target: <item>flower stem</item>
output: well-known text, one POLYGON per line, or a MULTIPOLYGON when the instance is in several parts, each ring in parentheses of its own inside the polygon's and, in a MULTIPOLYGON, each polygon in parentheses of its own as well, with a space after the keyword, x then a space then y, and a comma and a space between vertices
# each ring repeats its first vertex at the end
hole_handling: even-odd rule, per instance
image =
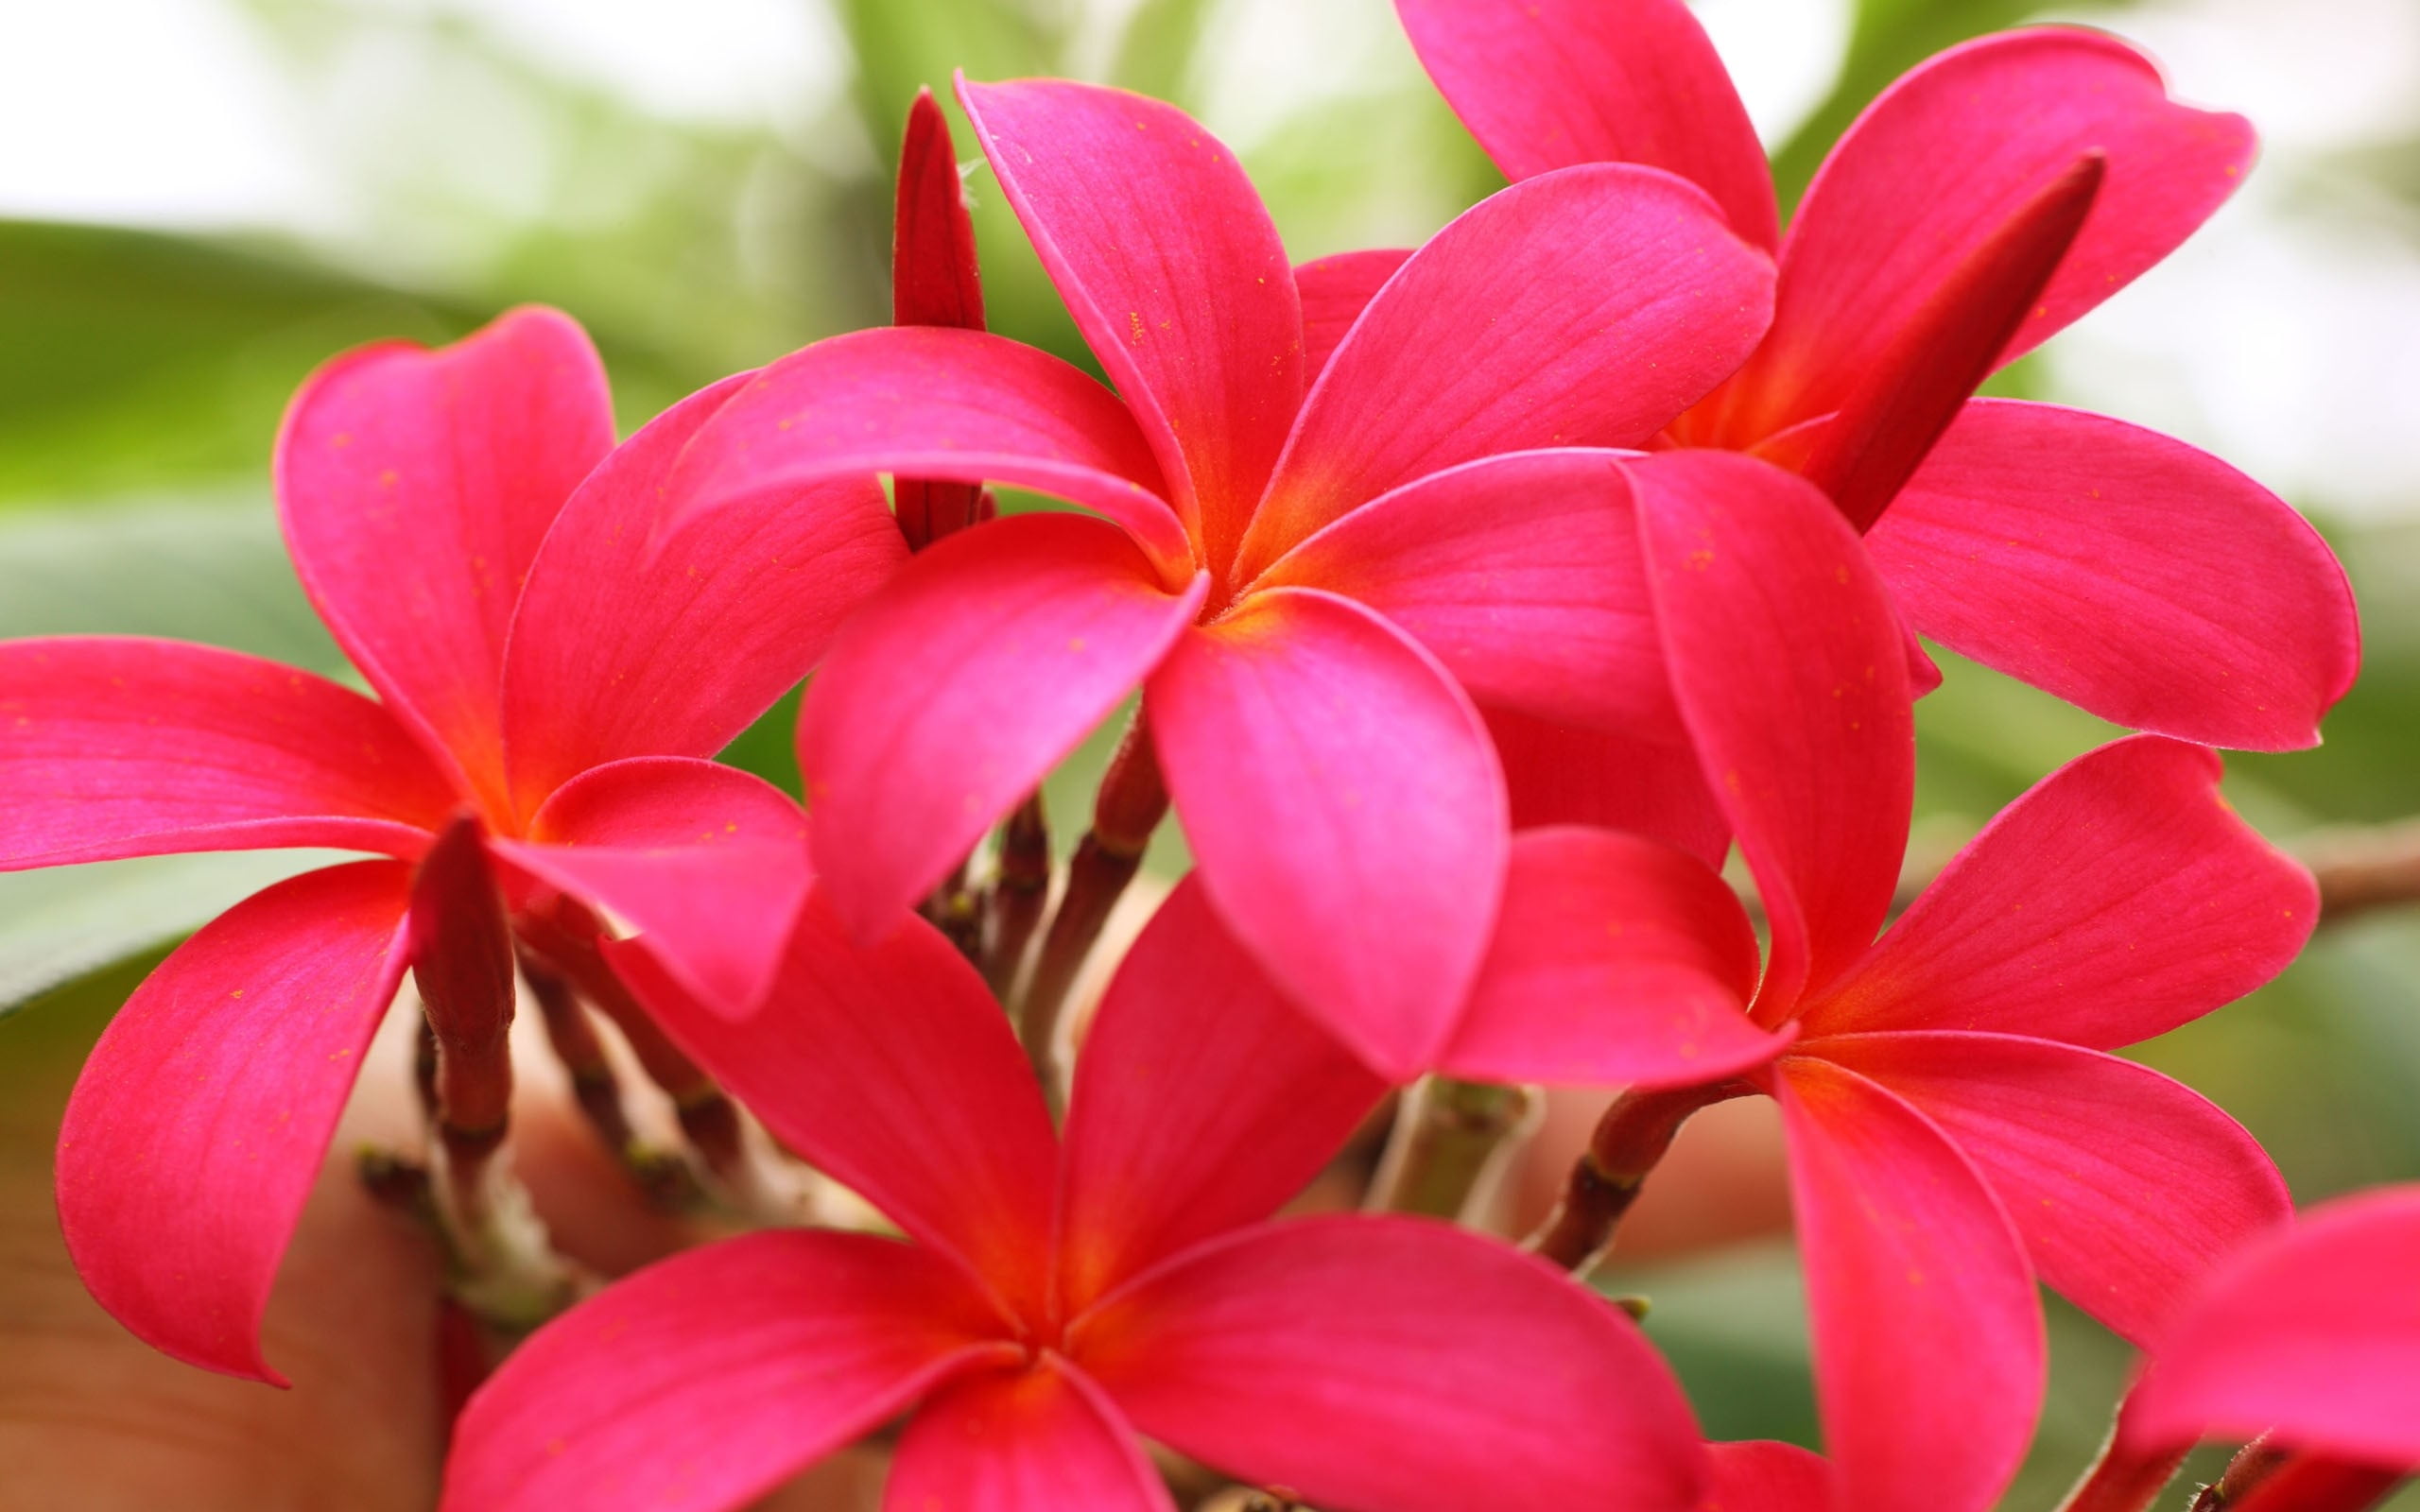
POLYGON ((1408 1212, 1475 1225, 1483 1220, 1513 1155, 1543 1114, 1543 1097, 1531 1087, 1485 1085, 1432 1074, 1405 1093, 1365 1206, 1369 1211, 1408 1212))
POLYGON ((597 945, 602 926, 592 912, 567 899, 546 911, 523 915, 517 921, 523 938, 547 966, 568 980, 581 997, 615 1025, 647 1075, 671 1101, 682 1131, 726 1198, 750 1217, 780 1225, 797 1222, 803 1203, 797 1174, 770 1169, 769 1154, 754 1147, 735 1105, 714 1080, 668 1039, 607 962, 597 945))
POLYGON ((2364 1512, 2383 1500, 2406 1478, 2406 1471, 2379 1468, 2277 1447, 2264 1438, 2246 1446, 2231 1462, 2218 1484, 2203 1488, 2189 1512, 2364 1512))
POLYGON ((2190 1446, 2155 1452, 2143 1452, 2125 1443, 2121 1429, 2114 1426, 2099 1456, 2061 1503, 2057 1512, 2145 1512, 2174 1477, 2187 1457, 2190 1446))
POLYGON ((1002 829, 996 876, 985 898, 985 924, 981 964, 995 997, 1006 1004, 1011 997, 1030 943, 1047 900, 1051 872, 1050 840, 1042 794, 1037 790, 1013 811, 1002 829))
POLYGON ((1068 882, 1045 938, 1019 1013, 1019 1037, 1055 1108, 1062 1101, 1056 1045, 1067 995, 1119 898, 1139 869, 1152 832, 1167 810, 1169 801, 1146 720, 1139 711, 1104 775, 1097 796, 1093 823, 1071 861, 1068 882))
POLYGON ((1601 1116, 1587 1148, 1574 1165, 1564 1194, 1545 1223, 1525 1243, 1525 1247, 1561 1267, 1582 1276, 1596 1266, 1612 1245, 1617 1228, 1651 1172, 1668 1150, 1681 1125, 1697 1110, 1752 1091, 1745 1083, 1732 1082, 1668 1091, 1633 1091, 1622 1094, 1601 1116))
POLYGON ((705 1195, 688 1161, 676 1151, 658 1148, 640 1140, 629 1121, 618 1077, 583 1005, 566 977, 526 950, 521 956, 522 974, 540 1008, 551 1047, 570 1076, 576 1101, 594 1132, 656 1210, 676 1212, 694 1209, 705 1195))

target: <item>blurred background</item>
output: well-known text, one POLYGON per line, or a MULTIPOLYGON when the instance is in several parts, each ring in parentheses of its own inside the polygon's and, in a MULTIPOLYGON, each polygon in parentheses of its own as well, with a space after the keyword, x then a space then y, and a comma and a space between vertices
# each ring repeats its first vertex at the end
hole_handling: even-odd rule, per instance
MULTIPOLYGON (((1362 246, 1413 244, 1500 181, 1428 88, 1383 0, 88 0, 76 5, 0 4, 0 635, 125 630, 210 641, 341 675, 286 566, 268 502, 267 459, 283 403, 317 361, 371 337, 451 338, 518 301, 563 305, 594 332, 611 366, 626 430, 692 387, 834 332, 886 321, 890 164, 906 107, 919 84, 1048 72, 1115 81, 1181 102, 1239 150, 1298 260, 1362 246)), ((2414 0, 2159 0, 2092 10, 2041 10, 2022 0, 1707 0, 1700 9, 1740 82, 1791 200, 1856 110, 1907 65, 1967 35, 2050 15, 2112 27, 2154 52, 2186 99, 2248 112, 2266 143, 2246 190, 2179 254, 1994 387, 2109 411, 2177 434, 2251 471, 2311 515, 2344 556, 2365 610, 2368 667, 2318 752, 2230 761, 2237 805, 2280 840, 2420 814, 2420 24, 2414 0)), ((2380 914, 2327 932, 2275 988, 2142 1052, 2226 1106, 2270 1145, 2304 1201, 2420 1171, 2420 918, 2380 914)), ((297 862, 249 856, 170 859, 0 879, 0 1164, 8 1224, 33 1223, 60 1091, 107 1014, 167 941, 297 862)), ((1651 1329, 1675 1357, 1715 1436, 1815 1439, 1795 1272, 1786 1238, 1710 1247, 1612 1279, 1655 1298, 1651 1329)), ((1945 655, 1948 683, 1922 706, 1921 850, 1943 854, 2033 779, 2112 732, 2078 712, 1945 655)), ((2045 1507, 2101 1433, 2127 1352, 2069 1310, 2055 1309, 2056 1379, 2038 1452, 2008 1505, 2045 1507)), ((1086 360, 991 179, 971 174, 994 328, 1086 360)), ((776 711, 733 758, 792 782, 785 712, 776 711)), ((1074 832, 1098 743, 1054 784, 1061 831, 1074 832)), ((56 1233, 27 1231, 0 1257, 57 1269, 56 1233)), ((36 1386, 0 1362, 0 1426, 36 1386)), ((0 1293, 0 1332, 29 1315, 0 1293)))

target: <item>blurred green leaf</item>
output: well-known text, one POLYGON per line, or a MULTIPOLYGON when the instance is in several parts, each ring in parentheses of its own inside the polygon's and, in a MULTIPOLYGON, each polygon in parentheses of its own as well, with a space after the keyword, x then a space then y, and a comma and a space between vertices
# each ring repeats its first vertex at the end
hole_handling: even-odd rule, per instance
POLYGON ((1190 89, 1204 39, 1204 28, 1219 9, 1214 0, 1143 0, 1127 20, 1109 76, 1113 84, 1190 107, 1190 89))
POLYGON ((114 490, 265 469, 282 409, 302 377, 328 355, 361 341, 387 335, 440 340, 468 326, 470 316, 265 249, 235 243, 95 227, 0 221, 0 502, 114 490))
POLYGON ((188 934, 243 898, 288 876, 350 857, 331 851, 277 851, 153 857, 0 875, 0 1015, 9 1014, 53 988, 161 948, 188 934))
POLYGON ((1599 1274, 1596 1283, 1609 1295, 1641 1294, 1651 1300, 1644 1329, 1678 1374, 1708 1437, 1716 1439, 1777 1439, 1815 1447, 1821 1442, 1811 1378, 1806 1307, 1795 1247, 1786 1242, 1728 1249, 1686 1263, 1641 1268, 1618 1267, 1599 1274))
POLYGON ((296 579, 268 502, 251 489, 0 513, 0 639, 49 634, 140 634, 207 643, 333 675, 346 672, 345 661, 315 614, 296 579))

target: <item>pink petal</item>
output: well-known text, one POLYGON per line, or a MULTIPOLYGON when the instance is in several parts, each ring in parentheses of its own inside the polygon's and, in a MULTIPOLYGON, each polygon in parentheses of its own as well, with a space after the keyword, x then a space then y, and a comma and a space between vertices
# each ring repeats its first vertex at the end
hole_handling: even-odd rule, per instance
POLYGON ((2057 770, 1997 816, 1917 900, 1856 972, 1803 1016, 1809 1035, 1897 1029, 1959 1029, 2015 1033, 2102 1049, 2138 1042, 2199 1017, 2267 982, 2291 961, 2311 931, 2319 902, 2308 871, 2270 846, 2233 812, 2218 790, 2221 764, 2214 752, 2160 736, 2139 736, 2099 748, 2057 770))
POLYGON ((1185 1246, 1269 1216, 1319 1175, 1388 1089, 1275 989, 1216 917, 1197 878, 1187 878, 1167 900, 1120 964, 1084 1041, 1068 1120, 1062 1194, 1062 1297, 1069 1312, 1080 1311, 1117 1283, 1185 1246))
POLYGON ((2040 1306, 2020 1240, 1995 1196, 1954 1145, 1910 1106, 1876 1084, 1821 1059, 1795 1056, 1784 1061, 1776 1089, 1788 1130, 1792 1191, 1813 1334, 1816 1383, 1827 1451, 1839 1479, 1839 1505, 1865 1512, 1979 1512, 1993 1505, 2026 1452, 2042 1398, 2047 1365, 2040 1306))
POLYGON ((763 1001, 811 880, 806 850, 806 816, 785 794, 756 777, 715 763, 684 758, 634 758, 594 768, 559 790, 533 820, 528 842, 492 841, 497 850, 556 887, 600 907, 639 930, 638 942, 705 1005, 728 1012, 744 1012, 763 1001))
POLYGON ((1944 644, 2119 723, 2214 745, 2275 750, 2317 744, 2319 716, 2348 690, 2360 665, 2360 627, 2342 568, 2317 533, 2282 500, 2214 456, 2122 421, 2046 404, 1990 400, 1970 403, 1867 541, 1909 619, 1944 644))
MULTIPOLYGON (((947 120, 928 88, 919 90, 906 123, 894 205, 892 261, 892 320, 896 325, 925 325, 981 330, 985 325, 977 253, 968 204, 947 120)), ((977 521, 981 486, 899 477, 893 486, 898 529, 911 550, 977 521)))
POLYGON ((1086 341, 1149 433, 1179 509, 1193 523, 1204 563, 1216 570, 1229 560, 1292 427, 1304 391, 1302 315, 1285 249, 1266 209, 1230 150, 1174 106, 1126 92, 1053 80, 982 85, 961 79, 959 93, 996 175, 1086 341))
POLYGON ((1274 563, 1254 586, 1318 588, 1357 599, 1422 643, 1478 700, 1550 719, 1677 733, 1680 728, 1647 591, 1622 453, 1573 449, 1521 453, 1476 461, 1421 477, 1336 520, 1274 563))
POLYGON ((1439 1061, 1440 1069, 1475 1080, 1570 1085, 1695 1085, 1720 1079, 1770 1060, 1789 1040, 1759 1031, 1743 1011, 1755 987, 1758 960, 1754 931, 1731 888, 1699 861, 1656 841, 1608 831, 1552 829, 1525 832, 1513 840, 1498 927, 1466 1010, 1439 1061))
POLYGON ((406 964, 405 922, 411 871, 398 862, 374 861, 307 872, 246 900, 201 930, 159 966, 113 1019, 86 1063, 64 1115, 58 1149, 57 1190, 60 1225, 77 1268, 100 1304, 153 1347, 197 1366, 285 1385, 260 1351, 259 1325, 279 1265, 374 1029, 390 1005, 406 964))
POLYGON ((972 1373, 932 1399, 916 1414, 903 1436, 885 1490, 885 1508, 968 1512, 1175 1512, 1175 1503, 1121 1414, 1084 1375, 1053 1355, 1025 1370, 972 1373))
POLYGON ((1413 254, 1409 249, 1385 249, 1340 253, 1301 265, 1294 269, 1304 325, 1305 382, 1315 381, 1337 347, 1382 285, 1413 254))
POLYGON ((2148 1443, 2176 1445, 2209 1436, 2242 1440, 2273 1428, 2281 1441, 2325 1453, 2396 1466, 2420 1465, 2420 1187, 2400 1185, 2325 1204, 2308 1213, 2300 1228, 2242 1251, 2190 1304, 2156 1348, 2128 1411, 2127 1432, 2148 1443))
POLYGON ((278 663, 197 644, 140 638, 73 637, 10 641, 0 650, 0 868, 18 869, 139 855, 203 850, 325 846, 416 856, 458 801, 446 781, 385 708, 332 682, 278 663))
POLYGON ((690 441, 666 482, 665 511, 670 520, 810 484, 878 473, 971 483, 992 481, 1042 490, 1096 511, 1128 530, 1169 581, 1181 581, 1192 572, 1192 547, 1172 507, 1149 443, 1126 405, 1086 374, 1048 354, 995 335, 939 327, 890 327, 838 335, 792 353, 760 371, 690 441))
POLYGON ((1181 1255, 1071 1327, 1070 1350, 1144 1433, 1252 1484, 1281 1484, 1321 1507, 1413 1512, 1470 1512, 1474 1507, 1622 1508, 1626 1512, 1678 1512, 1698 1507, 1707 1470, 1688 1408, 1664 1363, 1622 1314, 1558 1271, 1497 1243, 1421 1219, 1341 1216, 1258 1227, 1181 1255))
POLYGON ((1882 1085, 1911 1105, 1960 1147, 2007 1207, 2042 1278, 2123 1337, 2144 1344, 2221 1259, 2293 1216, 2290 1196, 2268 1156, 2239 1125, 2196 1092, 2145 1067, 2103 1054, 2015 1035, 1929 1032, 1831 1037, 1802 1047, 1882 1085))
POLYGON ((526 819, 560 785, 589 767, 634 756, 713 756, 814 667, 844 617, 903 562, 907 552, 873 479, 861 477, 771 490, 657 535, 660 487, 684 446, 749 380, 738 374, 684 400, 614 451, 572 497, 531 567, 506 654, 503 698, 507 755, 519 814, 526 819))
POLYGON ((1492 929, 1504 864, 1506 821, 1502 780, 1475 709, 1433 659, 1370 611, 1324 593, 1294 589, 1256 593, 1212 626, 1184 634, 1146 687, 1161 764, 1212 902, 1278 986, 1391 1079, 1409 1080, 1426 1068, 1459 1011, 1492 929))
POLYGON ((2252 129, 2240 117, 2191 110, 2169 101, 2156 69, 2135 50, 2105 34, 2069 27, 2037 27, 1988 36, 1943 53, 1899 80, 1849 129, 1809 189, 1782 252, 1782 287, 1770 337, 1727 393, 1726 436, 1741 445, 1828 411, 1971 250, 2039 190, 2090 151, 2106 155, 2107 180, 2080 238, 2000 360, 2013 360, 2089 310, 2172 250, 2234 191, 2255 152, 2252 129))
POLYGON ((1508 177, 1515 179, 1590 162, 1633 163, 1667 170, 1696 183, 1720 204, 1739 236, 1770 250, 1780 239, 1772 174, 1747 112, 1712 43, 1683 0, 1398 0, 1397 10, 1422 61, 1462 120, 1508 177))
POLYGON ((951 537, 922 554, 850 623, 809 691, 798 733, 819 868, 836 906, 863 938, 887 931, 1155 666, 1201 608, 1206 577, 1175 593, 1162 591, 1142 555, 1115 530, 1076 515, 1016 516, 951 537))
POLYGON ((866 1434, 952 1378, 1018 1358, 1018 1348, 1001 1340, 1002 1322, 944 1260, 890 1241, 853 1233, 760 1232, 680 1254, 611 1286, 536 1332, 475 1393, 455 1427, 442 1503, 447 1512, 502 1512, 579 1507, 602 1512, 717 1512, 743 1507, 806 1466, 866 1434))
POLYGON ((947 118, 928 88, 912 102, 903 137, 893 224, 892 318, 895 325, 985 329, 984 307, 974 232, 947 118))
POLYGON ((512 312, 461 342, 434 352, 393 342, 362 349, 323 366, 295 397, 278 441, 275 468, 281 520, 303 586, 343 648, 375 689, 464 779, 493 813, 506 812, 499 694, 508 632, 523 582, 557 512, 614 443, 613 415, 603 369, 584 333, 565 315, 535 307, 512 312))
POLYGON ((1713 1487, 1703 1512, 1830 1512, 1833 1503, 1829 1467, 1822 1457, 1795 1445, 1772 1441, 1748 1441, 1709 1444, 1713 1469, 1713 1487))
POLYGON ((2085 222, 2105 180, 2105 158, 2089 152, 2036 193, 1975 246, 1905 321, 1892 342, 1874 354, 1873 367, 1849 385, 1797 471, 1825 491, 1860 532, 1869 528, 1919 467, 1996 364, 1996 356, 2031 313, 2085 222))
POLYGON ((1595 164, 1527 180, 1480 202, 1425 244, 1374 300, 1335 352, 1312 391, 1238 562, 1238 576, 1256 573, 1301 540, 1360 504, 1429 472, 1495 453, 1553 446, 1637 446, 1737 367, 1764 331, 1772 272, 1765 256, 1730 233, 1710 201, 1689 185, 1650 169, 1595 164))
POLYGON ((1798 479, 1751 459, 1716 452, 1662 453, 1633 465, 1639 523, 1673 684, 1710 783, 1737 833, 1772 924, 1772 958, 1757 1007, 1768 1022, 1806 986, 1820 987, 1865 951, 1887 915, 1905 849, 1913 782, 1913 731, 1905 642, 1894 612, 1858 540, 1826 498, 1798 479))
POLYGON ((971 966, 931 927, 913 918, 876 947, 858 948, 826 909, 812 898, 801 917, 765 1010, 737 1022, 697 1004, 650 954, 628 943, 608 943, 613 963, 668 1033, 786 1144, 874 1204, 912 1237, 960 1262, 1008 1305, 1038 1317, 1046 1288, 1057 1143, 1038 1086, 1000 1008, 971 966))
POLYGON ((1726 817, 1708 787, 1694 751, 1676 734, 1676 743, 1564 726, 1502 709, 1482 709, 1506 776, 1512 826, 1516 831, 1559 824, 1630 831, 1664 840, 1713 867, 1720 867, 1732 840, 1726 817))

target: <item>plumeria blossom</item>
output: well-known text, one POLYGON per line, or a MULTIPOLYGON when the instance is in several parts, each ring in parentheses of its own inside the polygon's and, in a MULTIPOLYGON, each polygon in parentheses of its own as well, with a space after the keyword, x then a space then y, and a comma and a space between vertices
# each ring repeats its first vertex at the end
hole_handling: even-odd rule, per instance
MULTIPOLYGON (((1895 868, 1818 908, 1814 954, 1847 964, 1792 988, 1769 971, 1752 1020, 1789 1039, 1775 1061, 1733 1083, 1639 1104, 1649 1142, 1706 1100, 1755 1089, 1781 1103, 1816 1346, 1818 1392, 1843 1505, 1879 1511, 1989 1507, 2026 1450, 2044 1379, 2037 1275, 2126 1338, 2150 1340, 2210 1265, 2291 1212, 2285 1188, 2256 1142, 2221 1111, 2169 1078, 2106 1052, 2171 1029, 2259 986, 2293 957, 2315 920, 2310 877, 2238 820, 2215 793, 2220 763, 2205 747, 2143 735, 2092 752, 2052 775, 1995 820, 1876 942, 1895 868)), ((1636 931, 1620 912, 1588 936, 1566 930, 1563 982, 1580 988, 1592 956, 1609 1000, 1528 993, 1534 1028, 1507 1015, 1495 1026, 1507 1074, 1552 1062, 1580 1022, 1652 1035, 1664 1015, 1620 996, 1647 967, 1671 973, 1686 963, 1664 875, 1683 859, 1646 841, 1604 836, 1582 850, 1566 831, 1536 831, 1515 850, 1547 886, 1507 894, 1510 925, 1572 906, 1570 875, 1595 873, 1599 897, 1667 896, 1636 931)), ((1748 925, 1704 889, 1701 960, 1738 953, 1748 925)), ((1703 1053, 1701 1036, 1684 1020, 1647 1080, 1672 1080, 1703 1053)), ((1805 902, 1769 864, 1756 869, 1779 937, 1805 902)), ((1705 984, 1738 981, 1737 961, 1705 984)))
POLYGON ((1775 1445, 1727 1449, 1718 1481, 1674 1381, 1623 1314, 1547 1265, 1494 1242, 1425 1220, 1354 1215, 1270 1220, 1325 1164, 1385 1088, 1279 992, 1216 919, 1201 885, 1188 880, 1163 904, 1107 989, 1080 1067, 1063 1143, 1023 1055, 978 976, 933 930, 915 919, 861 952, 820 901, 807 905, 772 1007, 740 1022, 701 1008, 648 960, 631 963, 632 979, 683 1042, 799 1151, 875 1202, 913 1242, 828 1231, 767 1232, 687 1253, 615 1285, 538 1332, 474 1398, 458 1427, 444 1505, 456 1512, 565 1506, 703 1511, 742 1505, 804 1467, 906 1411, 886 1506, 1173 1511, 1136 1435, 1337 1512, 1464 1512, 1473 1507, 1697 1512, 1717 1488, 1743 1507, 1759 1486, 1804 1484, 1811 1459, 1775 1445))
POLYGON ((2159 1332, 2121 1417, 2118 1444, 2134 1453, 2152 1453, 2214 1437, 2243 1442, 2267 1434, 2273 1446, 2380 1472, 2420 1469, 2420 1188, 2406 1186, 2340 1199, 2310 1211, 2294 1229, 2267 1237, 2230 1259, 2159 1332))
MULTIPOLYGON (((1773 324, 1738 373, 1665 429, 1656 445, 1748 451, 1815 478, 1861 533, 1908 627, 2122 725, 2231 747, 2275 749, 2315 744, 2319 715, 2347 689, 2358 666, 2359 628, 2340 568, 2314 531, 2274 495, 2216 458, 2137 426, 2053 405, 1968 397, 1983 375, 2033 349, 2164 257, 2226 199, 2254 158, 2248 123, 2173 103, 2151 62, 2115 38, 2073 27, 2038 27, 1987 37, 1939 55, 1887 90, 1841 138, 1783 236, 1769 171, 1741 103, 1702 27, 1681 0, 1398 0, 1403 22, 1430 74, 1483 146, 1515 181, 1599 161, 1652 164, 1690 179, 1720 203, 1741 237, 1777 252, 1779 278, 1773 324)), ((1321 329, 1337 331, 1406 254, 1368 251, 1307 265, 1297 275, 1321 329)), ((1511 738, 1532 762, 1619 765, 1631 753, 1518 726, 1511 738)), ((1534 799, 1545 817, 1583 818, 1596 799, 1566 777, 1534 799)), ((1918 690, 1937 675, 1918 653, 1918 690)))
POLYGON ((726 512, 650 549, 655 488, 682 441, 736 391, 737 379, 693 396, 616 449, 603 371, 583 333, 560 314, 525 309, 440 352, 389 343, 340 356, 309 380, 290 409, 276 455, 280 517, 305 590, 376 698, 292 668, 216 649, 160 640, 70 638, 0 644, 0 866, 17 869, 180 851, 325 846, 385 857, 305 872, 237 904, 172 954, 132 996, 94 1050, 66 1113, 57 1166, 60 1218, 75 1262, 97 1298, 139 1335, 179 1359, 272 1382, 257 1335, 270 1283, 369 1041, 408 967, 431 981, 510 986, 512 965, 503 909, 553 921, 607 914, 639 930, 637 948, 717 1005, 739 1009, 764 992, 808 881, 802 813, 774 788, 708 758, 805 672, 839 617, 906 555, 870 476, 726 512))
POLYGON ((834 338, 773 364, 690 441, 668 489, 675 517, 785 483, 873 472, 1040 489, 1093 511, 1011 517, 937 543, 852 621, 810 691, 799 735, 821 882, 861 938, 880 934, 1138 683, 1149 734, 1212 900, 1267 968, 1377 1066, 1416 1066, 1436 1047, 1484 951, 1505 861, 1503 778, 1465 689, 1504 706, 1606 724, 1641 700, 1669 707, 1659 673, 1629 675, 1638 634, 1613 449, 1645 441, 1737 365, 1766 325, 1771 266, 1695 188, 1656 170, 1599 164, 1540 177, 1477 206, 1404 264, 1307 384, 1306 322, 1275 228, 1230 153, 1173 107, 1115 91, 1052 81, 961 86, 987 156, 1118 396, 1047 354, 979 332, 889 329, 834 338))

